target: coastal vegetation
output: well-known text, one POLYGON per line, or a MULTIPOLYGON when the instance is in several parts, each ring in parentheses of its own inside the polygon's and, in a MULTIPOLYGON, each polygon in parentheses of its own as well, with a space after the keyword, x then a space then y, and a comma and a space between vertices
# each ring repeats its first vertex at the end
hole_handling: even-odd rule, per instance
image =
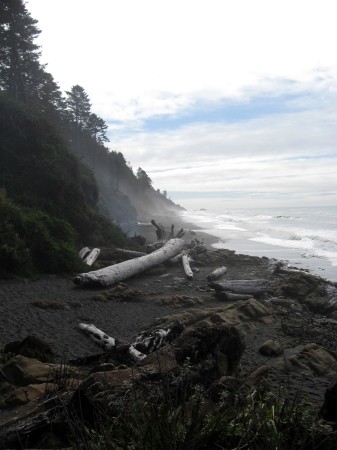
POLYGON ((40 32, 36 20, 31 17, 22 0, 1 0, 0 7, 0 180, 2 214, 0 218, 1 242, 1 272, 26 272, 32 270, 47 272, 76 270, 80 261, 75 255, 80 245, 103 246, 125 244, 127 238, 125 232, 130 232, 138 215, 148 215, 180 209, 168 197, 152 187, 152 181, 143 169, 139 168, 136 176, 122 154, 106 148, 108 127, 104 120, 92 111, 89 97, 84 88, 75 84, 64 95, 53 77, 40 62, 40 49, 34 42, 40 32), (36 245, 37 240, 45 252, 37 251, 36 245), (36 239, 32 238, 33 228, 36 239))

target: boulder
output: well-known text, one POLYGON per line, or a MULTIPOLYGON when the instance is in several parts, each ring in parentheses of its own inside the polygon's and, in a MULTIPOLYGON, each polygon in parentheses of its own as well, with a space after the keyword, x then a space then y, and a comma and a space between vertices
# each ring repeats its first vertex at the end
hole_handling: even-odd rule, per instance
POLYGON ((285 352, 285 355, 277 359, 273 365, 275 367, 279 370, 286 371, 286 372, 299 371, 306 372, 315 376, 321 376, 337 369, 337 354, 334 352, 314 343, 310 343, 305 345, 301 345, 285 352))
POLYGON ((272 339, 269 340, 268 340, 260 347, 259 351, 262 355, 267 356, 277 356, 281 354, 282 350, 281 346, 279 342, 272 339))
POLYGON ((55 382, 64 384, 66 379, 74 378, 78 378, 78 372, 71 367, 60 364, 55 364, 43 363, 36 359, 26 357, 19 355, 12 358, 4 364, 1 370, 3 375, 9 383, 18 386, 27 386, 30 384, 37 384, 56 381, 55 382))
POLYGON ((320 418, 330 422, 337 422, 337 371, 329 384, 326 390, 324 398, 324 402, 319 414, 320 418))
POLYGON ((49 362, 53 362, 55 357, 54 353, 51 347, 48 343, 36 336, 32 335, 28 335, 26 338, 21 341, 17 341, 9 343, 4 346, 4 352, 19 355, 25 356, 29 358, 35 358, 44 363, 49 362))

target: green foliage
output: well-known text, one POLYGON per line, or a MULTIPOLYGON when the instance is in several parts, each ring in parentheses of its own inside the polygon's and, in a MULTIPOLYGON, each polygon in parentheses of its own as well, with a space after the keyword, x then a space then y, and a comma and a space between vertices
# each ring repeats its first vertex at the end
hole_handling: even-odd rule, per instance
POLYGON ((277 397, 269 392, 253 388, 243 396, 225 390, 218 404, 210 402, 204 388, 198 385, 187 389, 173 397, 164 380, 163 391, 158 395, 146 386, 141 386, 134 390, 129 399, 124 398, 124 408, 122 414, 113 418, 101 416, 100 427, 87 431, 87 435, 76 442, 76 448, 83 448, 83 438, 85 442, 85 448, 96 450, 144 449, 159 450, 236 449, 263 450, 261 449, 282 450, 316 448, 315 444, 318 440, 318 433, 315 427, 315 415, 308 404, 295 400, 291 402, 281 395, 277 397))
POLYGON ((140 167, 139 167, 137 171, 137 178, 141 185, 145 187, 151 187, 152 185, 152 181, 151 179, 145 171, 140 167))
POLYGON ((49 215, 40 211, 36 211, 26 208, 21 208, 6 197, 5 192, 0 190, 0 273, 12 273, 27 274, 38 271, 46 273, 69 272, 81 269, 82 265, 77 253, 75 243, 76 234, 72 227, 65 221, 49 215))

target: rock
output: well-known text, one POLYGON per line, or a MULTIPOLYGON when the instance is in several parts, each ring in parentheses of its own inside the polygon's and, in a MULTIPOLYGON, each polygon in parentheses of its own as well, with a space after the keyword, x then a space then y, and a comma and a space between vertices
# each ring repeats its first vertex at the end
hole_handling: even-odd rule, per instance
POLYGON ((259 351, 262 355, 267 356, 277 356, 281 354, 282 350, 281 346, 279 342, 272 339, 269 340, 268 340, 260 347, 259 351))
POLYGON ((268 380, 269 370, 268 366, 264 365, 262 365, 256 369, 252 372, 245 378, 244 383, 247 386, 252 386, 261 385, 261 383, 267 384, 266 383, 267 378, 268 380))
POLYGON ((40 384, 31 384, 26 387, 21 387, 13 392, 5 401, 6 405, 11 406, 18 406, 29 402, 37 399, 41 397, 51 390, 55 391, 57 389, 57 385, 49 383, 42 383, 40 384))
POLYGON ((55 357, 54 353, 51 347, 48 343, 36 336, 32 335, 28 335, 25 339, 21 341, 17 341, 9 343, 4 346, 4 352, 19 355, 25 356, 31 358, 35 358, 42 362, 53 362, 55 357))
POLYGON ((281 289, 282 289, 284 293, 294 298, 301 300, 305 298, 310 294, 313 294, 314 292, 324 294, 325 289, 320 287, 320 282, 318 278, 304 272, 299 272, 292 276, 291 276, 287 282, 281 285, 281 289))
POLYGON ((276 368, 287 372, 296 371, 301 371, 311 373, 316 376, 320 376, 337 369, 337 355, 336 353, 314 343, 311 343, 304 346, 301 345, 286 351, 283 357, 277 359, 273 365, 276 368))
POLYGON ((2 368, 2 372, 6 378, 11 384, 19 386, 27 386, 32 383, 43 383, 48 381, 50 377, 51 368, 51 364, 42 363, 36 359, 26 357, 19 355, 17 355, 7 362, 2 368))
POLYGON ((337 373, 336 373, 329 384, 326 390, 324 398, 324 402, 319 414, 320 417, 325 420, 337 423, 337 373))
POLYGON ((4 364, 2 368, 2 373, 8 382, 17 386, 27 386, 30 384, 36 384, 56 381, 61 383, 67 378, 78 378, 79 374, 76 370, 70 367, 59 364, 55 364, 43 363, 36 359, 26 357, 19 355, 17 355, 4 364))
POLYGON ((65 405, 69 402, 69 393, 64 393, 40 403, 31 402, 18 408, 13 416, 6 421, 1 423, 0 430, 0 436, 1 448, 6 448, 10 449, 19 448, 29 448, 33 449, 41 448, 45 449, 66 448, 70 448, 73 438, 69 418, 66 413, 65 405))
POLYGON ((32 304, 33 305, 41 309, 45 309, 64 310, 68 310, 70 309, 68 305, 66 303, 58 301, 53 301, 39 300, 35 300, 37 301, 33 301, 32 304))
POLYGON ((170 344, 149 355, 139 363, 132 368, 129 368, 90 374, 82 383, 75 394, 72 405, 79 414, 79 408, 86 413, 84 420, 92 421, 98 410, 103 411, 113 416, 119 415, 123 408, 123 404, 135 389, 143 389, 146 385, 146 391, 156 396, 156 392, 162 391, 164 382, 167 393, 172 390, 172 395, 178 395, 180 383, 186 384, 185 377, 187 372, 190 385, 202 384, 207 388, 219 377, 227 375, 233 375, 238 372, 240 359, 243 353, 245 346, 242 334, 234 327, 218 324, 209 326, 199 327, 182 334, 170 344))
MULTIPOLYGON (((219 401, 224 393, 228 393, 230 398, 231 397, 236 394, 240 389, 242 385, 241 380, 235 377, 231 376, 224 376, 212 383, 207 392, 210 399, 215 402, 219 401)), ((228 401, 228 397, 226 397, 226 402, 228 401)))

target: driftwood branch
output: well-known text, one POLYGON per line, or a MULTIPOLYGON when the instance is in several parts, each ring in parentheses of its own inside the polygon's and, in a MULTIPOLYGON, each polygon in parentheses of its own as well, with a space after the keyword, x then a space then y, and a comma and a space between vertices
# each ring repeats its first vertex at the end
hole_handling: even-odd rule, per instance
POLYGON ((182 251, 185 245, 184 241, 180 239, 171 239, 161 248, 150 254, 134 259, 121 262, 121 263, 98 270, 79 274, 73 280, 75 284, 83 286, 89 285, 108 286, 124 280, 162 263, 170 259, 182 251))
POLYGON ((182 227, 176 235, 175 238, 182 238, 180 237, 184 236, 185 233, 183 228, 182 227))
POLYGON ((164 227, 160 224, 158 224, 154 219, 150 221, 153 226, 155 226, 156 230, 157 239, 160 240, 161 240, 165 239, 166 235, 166 232, 164 227))

